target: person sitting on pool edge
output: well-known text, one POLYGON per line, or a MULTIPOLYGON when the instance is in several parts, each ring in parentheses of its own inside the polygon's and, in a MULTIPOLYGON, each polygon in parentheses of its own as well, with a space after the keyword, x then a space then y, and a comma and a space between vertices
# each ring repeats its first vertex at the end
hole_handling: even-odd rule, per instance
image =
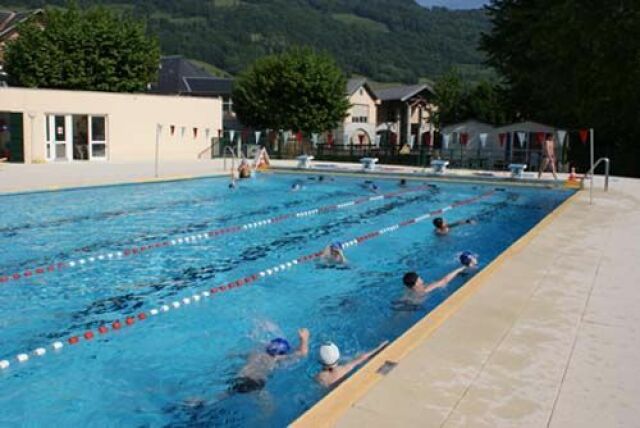
POLYGON ((298 331, 300 343, 297 349, 293 353, 289 342, 283 338, 276 338, 270 341, 266 346, 263 352, 255 352, 249 358, 247 363, 242 369, 236 378, 231 381, 228 389, 228 393, 239 393, 241 394, 254 392, 262 390, 266 384, 268 378, 281 362, 303 358, 308 355, 310 330, 301 327, 298 331))
POLYGON ((332 263, 343 264, 347 262, 346 258, 343 251, 343 246, 341 242, 335 241, 325 248, 322 253, 322 257, 324 261, 332 263))
POLYGON ((426 284, 420 276, 415 272, 407 272, 403 277, 403 284, 415 295, 421 297, 426 295, 435 289, 442 288, 446 286, 461 273, 469 267, 470 268, 474 267, 477 263, 474 258, 473 261, 469 261, 469 264, 455 269, 440 279, 431 283, 426 284))
POLYGON ((249 163, 246 159, 242 159, 242 160, 238 168, 238 175, 240 179, 244 179, 252 177, 251 176, 251 167, 249 163))
POLYGON ((333 342, 328 342, 322 345, 319 349, 319 359, 322 365, 322 371, 315 376, 316 381, 323 386, 329 388, 341 381, 359 365, 365 362, 379 352, 388 345, 389 341, 384 341, 374 349, 364 353, 360 354, 350 361, 341 365, 339 364, 340 356, 339 348, 333 342))
POLYGON ((470 219, 462 220, 448 224, 442 217, 438 217, 433 220, 433 226, 434 224, 436 234, 441 235, 445 235, 449 233, 450 229, 466 224, 474 224, 476 220, 470 219))

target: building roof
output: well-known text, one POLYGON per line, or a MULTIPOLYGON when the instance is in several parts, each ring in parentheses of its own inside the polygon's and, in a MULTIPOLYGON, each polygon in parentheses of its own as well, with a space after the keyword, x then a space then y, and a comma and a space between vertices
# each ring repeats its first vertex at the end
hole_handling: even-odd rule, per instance
POLYGON ((26 21, 35 15, 39 15, 43 13, 43 9, 37 9, 25 12, 21 12, 5 11, 7 10, 0 11, 0 39, 5 36, 11 33, 15 30, 18 25, 26 21))
POLYGON ((367 78, 359 77, 357 78, 352 78, 347 81, 347 95, 350 96, 352 95, 362 87, 366 89, 375 102, 379 99, 375 91, 371 88, 366 79, 367 78))
POLYGON ((393 87, 379 90, 376 91, 378 98, 383 101, 400 101, 405 102, 414 96, 426 90, 432 95, 434 95, 434 90, 430 85, 426 84, 421 84, 417 85, 413 85, 393 87))
POLYGON ((233 79, 227 78, 220 78, 211 76, 213 77, 184 77, 183 80, 188 91, 195 94, 217 96, 231 95, 233 88, 233 79))
POLYGON ((180 55, 162 57, 160 63, 160 68, 158 78, 158 82, 152 86, 151 92, 167 94, 179 94, 191 92, 185 81, 185 77, 214 77, 180 55))
POLYGON ((441 133, 445 134, 454 133, 468 132, 473 133, 488 133, 492 132, 496 129, 493 125, 473 119, 471 119, 458 123, 449 125, 441 129, 441 133))
POLYGON ((545 132, 550 133, 556 131, 556 128, 552 126, 531 121, 526 121, 507 125, 496 129, 496 132, 500 133, 517 132, 545 132))

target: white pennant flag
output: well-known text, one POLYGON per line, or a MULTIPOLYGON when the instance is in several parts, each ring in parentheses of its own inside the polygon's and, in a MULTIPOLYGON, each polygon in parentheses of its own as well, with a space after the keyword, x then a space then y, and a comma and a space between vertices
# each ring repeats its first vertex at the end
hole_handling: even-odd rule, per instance
POLYGON ((255 131, 255 140, 256 144, 259 144, 261 133, 261 131, 255 131))
POLYGON ((186 127, 182 126, 184 127, 181 127, 181 137, 184 137, 186 132, 186 127))
POLYGON ((567 131, 562 130, 558 130, 557 133, 558 142, 561 147, 564 146, 564 142, 567 132, 567 131))
POLYGON ((480 133, 479 136, 481 147, 482 148, 484 149, 486 145, 488 134, 486 133, 480 133))
POLYGON ((234 130, 230 130, 229 133, 230 138, 230 142, 233 142, 234 140, 235 135, 235 131, 234 130))
POLYGON ((381 135, 376 135, 375 138, 375 145, 379 147, 381 140, 381 135))
POLYGON ((205 137, 208 144, 210 141, 210 130, 211 129, 207 128, 205 130, 205 137))
POLYGON ((285 143, 287 143, 289 140, 291 132, 289 131, 284 131, 283 134, 283 138, 285 143))
POLYGON ((410 142, 410 147, 412 148, 414 147, 415 139, 415 135, 411 135, 410 142))
POLYGON ((443 136, 442 147, 445 151, 446 150, 448 149, 451 136, 450 134, 445 134, 443 136))
POLYGON ((312 133, 312 139, 313 145, 315 148, 318 144, 319 134, 317 133, 312 133))
POLYGON ((520 148, 523 148, 525 144, 527 134, 524 132, 518 132, 517 134, 518 136, 520 148))

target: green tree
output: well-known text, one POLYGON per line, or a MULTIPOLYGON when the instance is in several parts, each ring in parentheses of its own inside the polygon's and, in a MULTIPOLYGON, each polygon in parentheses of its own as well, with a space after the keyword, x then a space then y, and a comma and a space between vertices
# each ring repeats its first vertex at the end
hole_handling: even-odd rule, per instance
POLYGON ((280 54, 268 56, 258 60, 248 69, 239 76, 234 85, 233 98, 238 118, 247 125, 260 129, 280 129, 302 131, 307 133, 323 131, 336 128, 343 120, 349 107, 346 91, 346 78, 332 58, 325 54, 317 54, 308 48, 295 48, 280 54))
POLYGON ((17 86, 123 92, 143 91, 156 78, 160 53, 157 41, 146 36, 144 25, 128 18, 118 16, 104 8, 95 8, 84 11, 79 10, 73 3, 67 10, 47 9, 42 25, 31 22, 20 28, 20 37, 7 46, 5 61, 10 84, 17 86))
MULTIPOLYGON (((522 118, 542 121, 562 127, 574 128, 593 127, 596 132, 596 154, 612 157, 614 170, 618 173, 640 176, 640 146, 636 141, 640 132, 640 18, 640 2, 633 0, 604 1, 596 0, 567 0, 560 2, 553 0, 528 1, 522 0, 493 0, 488 10, 494 28, 482 38, 482 47, 488 54, 488 61, 498 72, 507 84, 509 100, 515 110, 522 118)), ((588 152, 585 148, 583 158, 587 158, 588 152)))
POLYGON ((466 103, 467 93, 467 89, 465 84, 457 70, 452 69, 436 80, 434 87, 436 98, 435 102, 438 107, 436 115, 436 122, 441 126, 453 124, 468 118, 468 112, 466 103))

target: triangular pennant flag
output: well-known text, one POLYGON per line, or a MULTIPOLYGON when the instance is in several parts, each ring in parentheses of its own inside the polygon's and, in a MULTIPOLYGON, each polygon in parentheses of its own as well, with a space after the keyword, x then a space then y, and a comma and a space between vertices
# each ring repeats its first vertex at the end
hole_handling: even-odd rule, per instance
POLYGON ((173 136, 175 132, 175 125, 170 125, 170 132, 171 136, 173 136))
POLYGON ((186 127, 184 126, 182 126, 180 130, 181 130, 181 137, 184 138, 186 131, 186 127))
POLYGON ((500 147, 503 147, 506 141, 507 134, 505 133, 500 133, 499 136, 500 147))
POLYGON ((558 130, 557 132, 557 136, 559 144, 562 146, 564 145, 564 142, 567 132, 563 130, 558 130))
POLYGON ((465 132, 464 132, 460 134, 460 145, 465 146, 468 144, 469 138, 469 134, 465 132))
POLYGON ((318 144, 319 134, 317 133, 312 133, 312 142, 314 147, 316 147, 318 144))
POLYGON ((210 130, 211 129, 207 128, 205 130, 205 138, 207 142, 210 142, 210 130))
POLYGON ((536 139, 538 144, 541 145, 545 140, 545 133, 543 132, 536 132, 536 139))
POLYGON ((381 139, 381 135, 376 135, 375 138, 375 145, 378 146, 380 145, 381 139))
POLYGON ((193 127, 193 135, 194 139, 196 139, 198 134, 198 129, 197 127, 193 127))
POLYGON ((486 133, 480 133, 479 136, 481 148, 485 148, 488 136, 488 134, 486 133))
POLYGON ((334 142, 334 136, 332 132, 328 132, 327 135, 327 144, 330 146, 332 146, 334 142))
POLYGON ((520 148, 523 148, 526 142, 526 138, 527 134, 524 132, 518 132, 517 134, 518 136, 520 148))
POLYGON ((290 138, 291 132, 289 131, 284 131, 283 134, 283 139, 285 143, 288 142, 289 138, 290 138))
POLYGON ((447 150, 449 146, 449 143, 451 136, 450 134, 445 134, 441 137, 443 137, 442 142, 442 148, 445 150, 447 150))
POLYGON ((410 147, 413 148, 415 141, 415 135, 411 135, 410 140, 410 147))
POLYGON ((235 130, 230 130, 229 133, 230 142, 233 142, 235 138, 235 130))
POLYGON ((260 139, 261 135, 261 131, 256 131, 254 132, 255 140, 256 144, 259 144, 260 139))
POLYGON ((300 131, 299 130, 296 134, 296 139, 298 143, 301 143, 303 139, 303 133, 300 131))
POLYGON ((579 136, 582 143, 585 144, 587 143, 589 135, 589 130, 587 129, 582 129, 580 130, 579 131, 579 136))

